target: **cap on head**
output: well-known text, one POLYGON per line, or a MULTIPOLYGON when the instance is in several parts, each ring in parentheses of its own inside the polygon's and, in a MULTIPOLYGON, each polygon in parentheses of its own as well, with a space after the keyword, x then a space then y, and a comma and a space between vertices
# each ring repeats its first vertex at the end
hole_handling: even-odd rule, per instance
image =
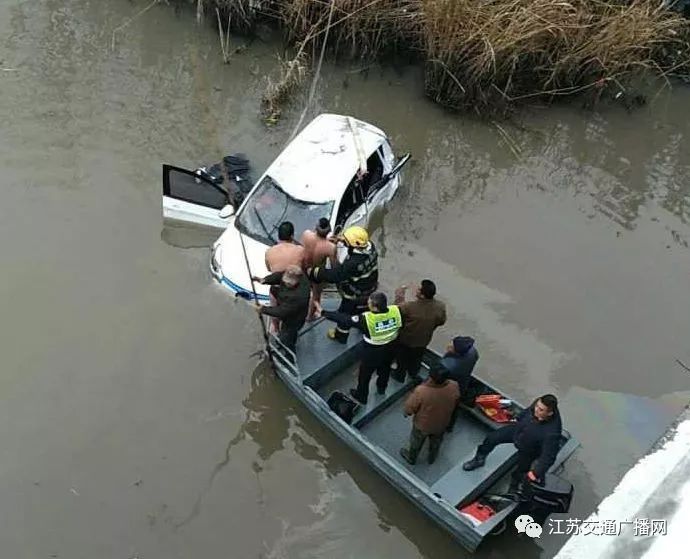
POLYGON ((325 217, 319 219, 316 229, 316 233, 320 236, 325 238, 331 230, 331 226, 329 220, 325 217))
POLYGON ((350 247, 359 248, 363 248, 367 246, 369 242, 369 236, 367 231, 363 228, 359 226, 352 226, 345 230, 342 236, 345 241, 350 247))
POLYGON ((291 222, 287 221, 281 223, 278 229, 278 236, 279 240, 284 241, 289 241, 293 239, 294 235, 294 226, 291 222))
POLYGON ((436 286, 434 282, 428 279, 423 279, 420 286, 420 291, 422 295, 425 299, 433 299, 436 293, 436 286))
POLYGON ((454 352, 459 355, 464 355, 474 345, 475 341, 472 337, 466 336, 457 336, 453 338, 452 343, 454 352))

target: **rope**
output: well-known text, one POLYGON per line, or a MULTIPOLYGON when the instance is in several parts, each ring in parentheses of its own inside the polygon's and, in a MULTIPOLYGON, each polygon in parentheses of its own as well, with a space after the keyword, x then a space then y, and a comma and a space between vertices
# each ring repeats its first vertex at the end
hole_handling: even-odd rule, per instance
MULTIPOLYGON (((250 282, 255 304, 258 305, 258 295, 256 291, 255 284, 248 258, 243 235, 241 231, 238 231, 241 243, 245 265, 250 279, 250 282)), ((262 316, 259 313, 258 318, 260 324, 269 360, 272 366, 274 366, 273 356, 270 347, 268 333, 262 316)), ((221 172, 225 181, 229 184, 231 179, 230 174, 229 167, 223 159, 221 166, 221 172)), ((227 197, 227 201, 230 205, 231 203, 229 191, 224 189, 227 197)))
POLYGON ((325 34, 316 71, 313 78, 308 98, 304 108, 296 125, 288 141, 288 144, 294 138, 302 124, 314 97, 323 62, 330 29, 335 6, 335 0, 331 0, 331 3, 328 18, 325 30, 325 34))
POLYGON ((367 197, 368 199, 368 193, 365 194, 362 187, 363 176, 367 173, 367 164, 365 156, 362 149, 358 132, 352 118, 348 116, 347 120, 353 139, 359 162, 359 170, 355 179, 357 188, 359 191, 364 203, 365 209, 366 223, 368 224, 369 213, 367 197))
MULTIPOLYGON (((239 232, 240 239, 245 263, 249 276, 255 304, 258 305, 258 296, 255 288, 255 284, 251 270, 243 237, 242 233, 239 232)), ((272 352, 270 346, 268 333, 263 319, 260 313, 257 316, 260 323, 263 336, 269 361, 274 369, 275 365, 272 352)))

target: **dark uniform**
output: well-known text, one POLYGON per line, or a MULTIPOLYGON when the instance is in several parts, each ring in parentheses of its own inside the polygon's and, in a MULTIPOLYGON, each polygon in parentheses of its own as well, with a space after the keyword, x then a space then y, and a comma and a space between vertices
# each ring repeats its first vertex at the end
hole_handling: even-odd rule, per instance
POLYGON ((261 314, 279 319, 280 323, 279 338, 284 345, 294 352, 300 328, 304 325, 309 306, 310 296, 310 284, 305 276, 301 274, 299 282, 295 287, 290 287, 282 283, 283 272, 275 272, 263 278, 262 283, 271 286, 271 293, 276 300, 277 304, 273 306, 265 306, 260 309, 261 314))
MULTIPOLYGON (((378 255, 374 244, 370 242, 366 249, 350 248, 348 254, 343 263, 331 269, 323 267, 316 267, 311 270, 310 279, 316 283, 328 283, 335 284, 342 299, 337 312, 351 317, 366 310, 368 297, 378 288, 378 255)), ((334 339, 345 344, 348 337, 350 326, 347 321, 340 321, 336 327, 334 339)))
POLYGON ((330 320, 336 321, 339 328, 347 328, 354 327, 362 331, 364 335, 364 344, 362 344, 357 388, 351 391, 352 396, 364 404, 368 398, 370 380, 374 373, 377 372, 377 389, 380 394, 384 393, 388 384, 390 373, 390 367, 393 357, 393 344, 402 325, 402 321, 399 309, 394 305, 389 305, 386 312, 376 313, 369 311, 352 317, 342 312, 323 311, 322 316, 330 320))
MULTIPOLYGON (((515 424, 506 426, 490 433, 478 448, 475 459, 480 458, 482 464, 487 455, 499 444, 513 443, 518 451, 518 464, 512 475, 512 481, 515 486, 523 479, 526 473, 532 469, 538 479, 543 480, 546 473, 553 464, 559 451, 562 431, 562 422, 558 410, 554 410, 554 414, 544 421, 539 421, 534 415, 535 401, 530 407, 526 409, 519 415, 515 424), (531 466, 536 459, 536 465, 531 466)), ((475 469, 466 466, 466 470, 475 469)))

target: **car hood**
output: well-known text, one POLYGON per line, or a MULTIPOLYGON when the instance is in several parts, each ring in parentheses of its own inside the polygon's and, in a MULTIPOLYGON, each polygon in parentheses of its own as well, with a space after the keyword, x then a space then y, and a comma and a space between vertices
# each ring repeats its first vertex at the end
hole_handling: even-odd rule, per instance
MULTIPOLYGON (((269 246, 240 233, 233 221, 214 244, 215 258, 220 268, 220 273, 232 284, 248 292, 252 292, 251 276, 264 277, 269 273, 265 265, 265 253, 269 246), (245 246, 250 273, 245 260, 242 245, 242 240, 245 246)), ((268 296, 270 287, 256 283, 254 283, 257 294, 268 296)))

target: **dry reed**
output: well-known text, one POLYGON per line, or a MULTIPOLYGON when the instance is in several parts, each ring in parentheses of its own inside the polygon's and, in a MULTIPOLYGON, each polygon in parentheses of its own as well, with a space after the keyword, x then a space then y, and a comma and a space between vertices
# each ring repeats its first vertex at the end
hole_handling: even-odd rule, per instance
POLYGON ((663 51, 670 46, 688 53, 688 45, 682 37, 688 21, 649 0, 634 0, 630 3, 590 0, 491 0, 482 2, 475 0, 422 0, 426 62, 426 92, 436 101, 449 107, 483 109, 489 107, 504 107, 518 101, 537 97, 546 99, 593 90, 597 96, 612 83, 618 92, 633 80, 650 73, 662 75, 669 69, 663 51))
MULTIPOLYGON (((425 90, 434 101, 453 109, 472 109, 478 112, 502 110, 524 100, 547 100, 586 92, 596 98, 607 92, 618 93, 641 78, 683 71, 690 74, 689 23, 682 16, 660 5, 659 0, 333 0, 334 16, 329 31, 328 49, 331 54, 374 59, 391 50, 402 51, 425 64, 425 90)), ((211 0, 230 16, 231 26, 245 30, 254 25, 258 17, 266 17, 281 27, 289 43, 300 45, 301 60, 281 63, 284 71, 282 79, 269 85, 266 97, 275 100, 264 104, 275 108, 286 99, 306 74, 307 52, 315 52, 324 35, 331 0, 211 0)))

